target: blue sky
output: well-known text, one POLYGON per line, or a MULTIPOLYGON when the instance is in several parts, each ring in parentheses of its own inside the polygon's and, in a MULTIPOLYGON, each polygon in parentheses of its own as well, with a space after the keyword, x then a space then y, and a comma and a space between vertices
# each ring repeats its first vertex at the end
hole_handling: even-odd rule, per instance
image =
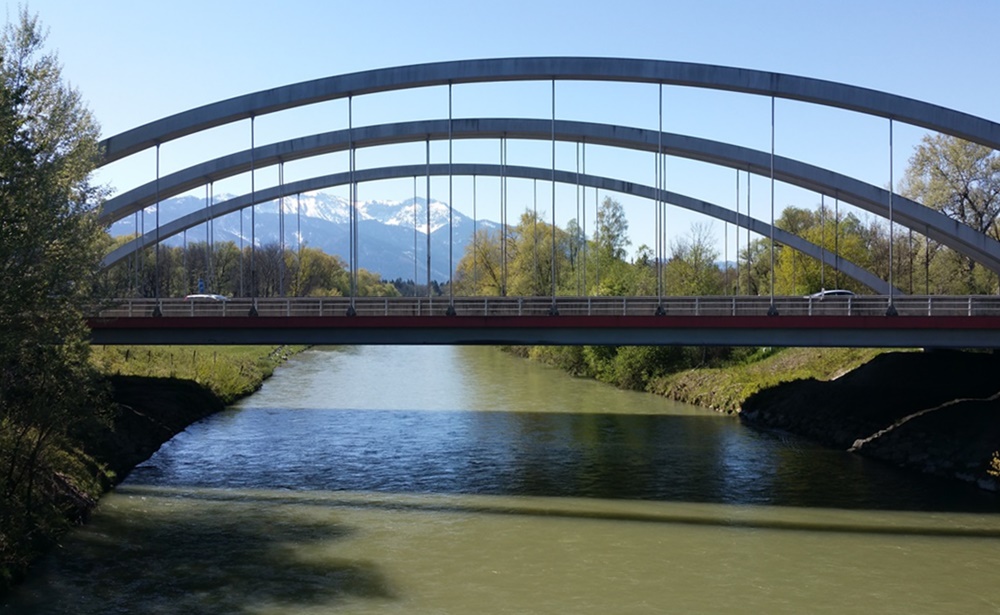
MULTIPOLYGON (((1000 85, 995 78, 995 27, 1000 21, 1000 1, 836 1, 562 2, 308 2, 254 3, 223 0, 140 2, 132 0, 36 0, 28 4, 49 29, 48 46, 59 53, 66 78, 79 88, 108 136, 172 113, 245 93, 341 73, 422 62, 505 56, 568 55, 631 57, 699 62, 803 75, 877 89, 1000 120, 1000 85)), ((776 153, 823 165, 881 186, 889 183, 888 121, 786 101, 777 101, 776 153)), ((765 150, 770 148, 770 101, 760 97, 669 87, 664 89, 664 130, 733 142, 765 150)), ((656 86, 560 83, 557 87, 557 116, 654 128, 658 122, 656 86)), ((455 86, 453 94, 455 116, 549 116, 549 83, 518 84, 455 86)), ((425 91, 378 95, 355 100, 355 125, 447 116, 447 89, 431 87, 425 91)), ((346 102, 339 101, 257 120, 257 144, 346 127, 346 102)), ((161 173, 249 146, 249 124, 242 123, 161 147, 161 173)), ((669 158, 667 188, 731 207, 735 198, 735 172, 669 158)), ((651 154, 588 151, 588 171, 654 184, 654 165, 651 154)), ((100 171, 98 179, 122 191, 155 177, 155 159, 148 152, 100 171)), ((423 146, 399 146, 359 153, 359 167, 423 160, 423 146)), ((619 196, 629 215, 634 245, 653 242, 650 204, 619 196)), ((896 124, 893 164, 897 182, 924 131, 896 124)), ((548 144, 510 144, 509 163, 550 165, 548 144)), ((361 186, 360 199, 411 197, 412 180, 361 186)), ((497 143, 468 143, 455 145, 455 161, 498 161, 497 143)), ((346 155, 286 168, 286 182, 345 166, 346 155)), ((775 205, 815 206, 820 196, 781 185, 775 191, 775 205)), ((498 218, 498 186, 483 179, 478 197, 480 217, 498 218)), ((767 218, 771 204, 768 180, 753 179, 752 215, 767 218)), ((509 211, 532 206, 532 187, 528 183, 510 187, 509 211)), ((671 238, 686 234, 697 218, 671 209, 668 216, 671 238)), ((573 189, 557 190, 557 221, 562 225, 575 210, 573 189)), ((471 214, 471 180, 455 179, 455 207, 471 214)), ((573 169, 576 151, 568 144, 557 149, 557 166, 573 169)), ((250 181, 246 176, 217 187, 217 191, 246 192, 250 181)), ((447 201, 447 179, 432 183, 432 197, 447 201)), ((276 170, 258 171, 257 186, 275 184, 276 170)), ((539 188, 539 210, 550 211, 548 186, 539 188)), ((447 161, 447 144, 434 145, 433 160, 447 161)), ((724 227, 714 221, 711 231, 721 243, 724 227)), ((729 256, 736 249, 729 229, 729 256)))

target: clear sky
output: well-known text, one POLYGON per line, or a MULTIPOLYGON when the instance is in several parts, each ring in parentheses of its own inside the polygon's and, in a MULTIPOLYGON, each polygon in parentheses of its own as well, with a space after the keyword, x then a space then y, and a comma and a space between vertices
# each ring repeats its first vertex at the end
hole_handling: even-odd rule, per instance
MULTIPOLYGON (((108 136, 173 113, 238 95, 300 81, 368 69, 442 60, 541 55, 630 57, 698 62, 795 74, 847 83, 915 98, 1000 121, 1000 82, 995 78, 1000 3, 995 0, 858 0, 814 1, 792 0, 555 2, 511 0, 505 2, 319 1, 287 0, 277 3, 218 0, 151 2, 131 0, 34 0, 27 5, 49 29, 48 46, 59 53, 66 78, 79 88, 108 136)), ((889 181, 888 121, 781 100, 776 104, 776 153, 831 168, 884 187, 889 181)), ((770 101, 761 97, 664 87, 664 130, 770 150, 770 101)), ((656 85, 568 84, 557 85, 557 117, 656 128, 658 121, 656 85)), ((455 86, 454 116, 549 117, 549 83, 455 86)), ((376 95, 355 100, 355 125, 447 117, 447 88, 430 88, 425 91, 376 95)), ((346 102, 339 101, 257 120, 257 144, 347 127, 346 102)), ((249 146, 249 122, 161 147, 162 174, 249 146)), ((670 158, 666 188, 731 207, 735 199, 735 172, 670 158)), ((654 185, 653 155, 588 150, 588 171, 654 185)), ((98 179, 121 191, 154 179, 155 161, 149 152, 100 171, 98 179)), ((359 167, 423 161, 423 145, 386 147, 358 154, 359 167)), ((618 196, 627 207, 634 244, 652 244, 652 207, 638 200, 618 196)), ((923 130, 896 124, 893 163, 897 183, 923 130)), ((550 166, 548 144, 510 144, 508 163, 550 166)), ((346 155, 286 167, 286 181, 346 168, 346 155)), ((360 199, 412 197, 412 180, 361 186, 360 199)), ((455 145, 455 161, 499 162, 496 142, 455 145)), ((498 219, 498 182, 479 182, 479 217, 498 219)), ((814 206, 820 196, 780 185, 774 194, 778 210, 787 205, 814 206)), ((769 217, 769 181, 755 177, 752 187, 752 214, 769 217)), ((509 211, 533 206, 532 186, 528 183, 510 187, 509 211)), ((574 189, 557 190, 558 224, 576 214, 574 189)), ((684 236, 699 218, 670 209, 670 237, 684 236)), ((454 207, 471 214, 471 180, 455 179, 454 207)), ((558 147, 557 166, 575 168, 574 145, 558 147)), ((727 235, 730 260, 735 248, 733 231, 714 221, 712 231, 719 242, 727 235)), ((234 193, 249 190, 246 176, 215 188, 234 193)), ((275 170, 258 171, 257 187, 277 183, 275 170)), ((447 180, 433 181, 432 197, 447 201, 447 180)), ((539 188, 539 210, 549 213, 551 198, 548 186, 539 188)), ((436 144, 431 151, 435 162, 447 161, 447 144, 436 144)), ((18 10, 8 4, 8 20, 18 10)))

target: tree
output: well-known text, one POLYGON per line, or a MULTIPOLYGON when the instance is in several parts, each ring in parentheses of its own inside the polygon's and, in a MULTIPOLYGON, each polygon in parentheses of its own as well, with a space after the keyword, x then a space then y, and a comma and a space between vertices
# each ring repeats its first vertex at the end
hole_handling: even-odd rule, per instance
POLYGON ((674 242, 671 250, 672 254, 665 267, 665 280, 666 292, 671 295, 694 296, 717 295, 724 291, 722 273, 716 263, 719 255, 714 246, 714 238, 708 225, 694 223, 688 236, 674 242))
POLYGON ((99 128, 76 91, 63 83, 56 55, 42 52, 45 35, 36 18, 23 9, 16 24, 7 24, 0 39, 0 503, 0 546, 30 543, 38 527, 60 522, 62 516, 50 497, 75 458, 60 451, 73 449, 74 434, 105 418, 98 376, 89 363, 88 333, 82 314, 100 267, 101 249, 106 243, 94 212, 100 193, 88 180, 97 160, 99 128))
POLYGON ((595 236, 594 240, 603 256, 614 259, 624 259, 626 255, 626 248, 632 243, 628 237, 628 222, 625 215, 623 206, 617 201, 606 195, 597 212, 595 236))
MULTIPOLYGON (((904 178, 902 193, 915 200, 996 239, 1000 239, 1000 226, 997 219, 1000 214, 1000 153, 987 147, 945 135, 926 135, 914 152, 904 178)), ((960 257, 961 269, 955 272, 964 283, 964 292, 988 292, 994 290, 995 280, 988 282, 988 289, 982 286, 983 277, 977 270, 981 269, 970 257, 960 257)))

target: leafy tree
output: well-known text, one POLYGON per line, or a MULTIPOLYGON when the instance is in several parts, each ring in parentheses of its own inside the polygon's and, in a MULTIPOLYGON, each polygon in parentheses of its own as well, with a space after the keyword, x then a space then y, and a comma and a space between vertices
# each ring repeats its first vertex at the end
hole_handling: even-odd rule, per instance
POLYGON ((487 229, 479 229, 473 241, 467 244, 465 252, 456 267, 456 290, 458 294, 472 296, 478 295, 487 296, 500 296, 504 290, 501 238, 499 231, 491 232, 487 229))
POLYGON ((1000 228, 997 224, 997 218, 1000 213, 1000 153, 984 146, 945 135, 926 135, 910 159, 910 165, 905 174, 904 189, 908 197, 917 199, 926 206, 936 209, 982 233, 1000 239, 1000 228))
POLYGON ((626 257, 626 249, 631 243, 628 234, 628 223, 622 204, 616 200, 606 195, 597 212, 596 221, 596 228, 594 241, 601 254, 606 258, 621 260, 626 257))
MULTIPOLYGON (((0 39, 0 551, 12 547, 31 548, 44 529, 64 523, 60 503, 51 494, 81 487, 64 485, 77 459, 61 452, 72 449, 75 432, 103 419, 103 403, 97 375, 88 362, 88 333, 81 310, 90 297, 105 242, 93 212, 101 192, 88 182, 98 157, 98 126, 74 89, 64 84, 56 55, 43 52, 45 36, 36 18, 23 9, 16 24, 7 24, 0 39)), ((9 553, 0 553, 0 564, 11 563, 9 553)))
POLYGON ((719 256, 718 252, 714 247, 714 240, 709 225, 695 224, 686 238, 679 239, 673 243, 671 250, 672 254, 665 267, 665 282, 666 292, 671 295, 690 296, 717 295, 724 293, 722 272, 716 263, 719 256))
MULTIPOLYGON (((915 150, 905 174, 902 191, 905 195, 996 239, 1000 239, 1000 226, 997 219, 1000 214, 1000 153, 987 147, 945 135, 927 135, 915 150)), ((997 280, 981 274, 981 268, 969 257, 959 257, 956 262, 961 267, 953 272, 963 281, 963 292, 993 292, 997 280)))

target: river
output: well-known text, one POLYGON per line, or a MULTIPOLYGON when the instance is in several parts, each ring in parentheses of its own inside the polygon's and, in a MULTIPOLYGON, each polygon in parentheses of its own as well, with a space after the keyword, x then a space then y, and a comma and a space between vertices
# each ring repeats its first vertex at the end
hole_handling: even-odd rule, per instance
POLYGON ((357 347, 307 351, 290 359, 255 395, 177 435, 103 500, 89 524, 70 535, 0 607, 3 613, 237 613, 255 614, 381 613, 900 613, 1000 613, 1000 502, 995 495, 901 472, 844 452, 825 450, 790 436, 756 431, 730 417, 581 379, 489 349, 470 347, 357 347))

